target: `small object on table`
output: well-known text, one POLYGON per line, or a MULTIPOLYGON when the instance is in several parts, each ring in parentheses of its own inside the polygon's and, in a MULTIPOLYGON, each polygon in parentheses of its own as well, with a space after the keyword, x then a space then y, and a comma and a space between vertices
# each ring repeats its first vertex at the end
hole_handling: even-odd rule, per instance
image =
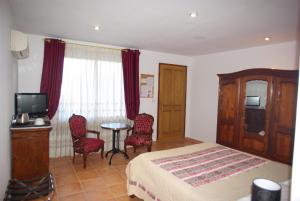
POLYGON ((42 118, 36 118, 34 122, 34 125, 44 125, 45 123, 44 119, 42 118))
POLYGON ((107 152, 105 156, 107 158, 108 155, 111 151, 112 153, 112 154, 109 161, 109 165, 111 165, 111 163, 113 156, 117 153, 121 153, 126 157, 124 158, 129 159, 129 157, 125 152, 120 150, 119 147, 119 138, 120 130, 124 130, 130 128, 130 126, 128 124, 124 123, 103 123, 102 125, 101 123, 101 128, 106 129, 112 130, 113 143, 112 144, 112 149, 107 152), (117 135, 117 145, 116 142, 116 133, 117 135))

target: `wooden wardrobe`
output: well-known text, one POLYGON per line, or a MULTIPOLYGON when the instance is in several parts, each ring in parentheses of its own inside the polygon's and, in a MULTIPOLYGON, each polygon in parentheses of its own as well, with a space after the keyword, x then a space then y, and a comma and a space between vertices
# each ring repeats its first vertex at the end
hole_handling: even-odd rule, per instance
POLYGON ((249 69, 233 73, 223 74, 218 74, 219 78, 219 92, 218 113, 217 136, 217 143, 257 155, 265 157, 273 160, 291 164, 292 160, 293 144, 295 127, 296 105, 297 102, 298 70, 257 69, 249 69))

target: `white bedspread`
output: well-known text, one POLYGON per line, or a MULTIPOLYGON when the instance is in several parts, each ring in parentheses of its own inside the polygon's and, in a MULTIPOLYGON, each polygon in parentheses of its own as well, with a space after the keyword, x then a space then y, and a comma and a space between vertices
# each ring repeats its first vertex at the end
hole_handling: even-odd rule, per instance
POLYGON ((290 166, 258 157, 234 150, 228 149, 220 151, 224 155, 208 154, 205 151, 209 149, 219 153, 220 145, 207 143, 201 143, 180 148, 146 153, 140 155, 130 161, 126 169, 128 195, 134 195, 146 201, 235 201, 251 193, 251 185, 254 178, 265 178, 277 182, 287 181, 290 177, 291 170, 290 166), (211 170, 205 170, 205 166, 208 162, 213 161, 212 163, 219 160, 219 158, 224 159, 221 166, 216 166, 213 177, 209 174, 211 170), (240 162, 230 162, 232 157, 237 158, 240 162), (252 166, 239 168, 241 164, 249 164, 252 166), (233 171, 228 171, 232 167, 237 168, 233 171), (193 170, 185 171, 180 171, 185 168, 193 170), (204 172, 197 172, 200 168, 204 172), (215 176, 216 173, 219 174, 223 176, 215 176), (197 165, 194 161, 201 163, 197 165), (167 157, 171 157, 164 160, 162 160, 167 157), (179 155, 181 157, 173 157, 179 155), (250 163, 247 161, 255 161, 250 163), (217 149, 212 148, 217 146, 217 149), (250 157, 245 159, 245 156, 250 157), (205 158, 205 161, 200 162, 205 158), (228 177, 223 177, 225 174, 228 177), (196 177, 196 180, 191 177, 196 177), (223 168, 227 166, 230 168, 223 168))

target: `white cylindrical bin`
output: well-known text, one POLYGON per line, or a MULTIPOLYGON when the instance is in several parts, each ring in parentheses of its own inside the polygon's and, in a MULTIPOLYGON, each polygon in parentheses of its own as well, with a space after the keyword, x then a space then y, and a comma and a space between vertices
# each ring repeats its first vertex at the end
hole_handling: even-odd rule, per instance
POLYGON ((280 201, 281 195, 281 186, 277 183, 267 179, 254 179, 253 181, 252 188, 251 201, 280 201))

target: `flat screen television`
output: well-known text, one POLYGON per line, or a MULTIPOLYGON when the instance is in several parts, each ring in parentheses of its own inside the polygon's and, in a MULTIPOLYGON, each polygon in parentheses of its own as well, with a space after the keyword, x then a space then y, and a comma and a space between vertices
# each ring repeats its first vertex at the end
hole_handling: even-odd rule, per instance
POLYGON ((18 114, 24 113, 28 113, 30 117, 37 117, 46 116, 48 113, 48 98, 47 93, 16 93, 15 96, 15 113, 16 117, 18 114))
POLYGON ((255 106, 259 107, 260 105, 260 97, 258 96, 246 96, 246 106, 255 106))

